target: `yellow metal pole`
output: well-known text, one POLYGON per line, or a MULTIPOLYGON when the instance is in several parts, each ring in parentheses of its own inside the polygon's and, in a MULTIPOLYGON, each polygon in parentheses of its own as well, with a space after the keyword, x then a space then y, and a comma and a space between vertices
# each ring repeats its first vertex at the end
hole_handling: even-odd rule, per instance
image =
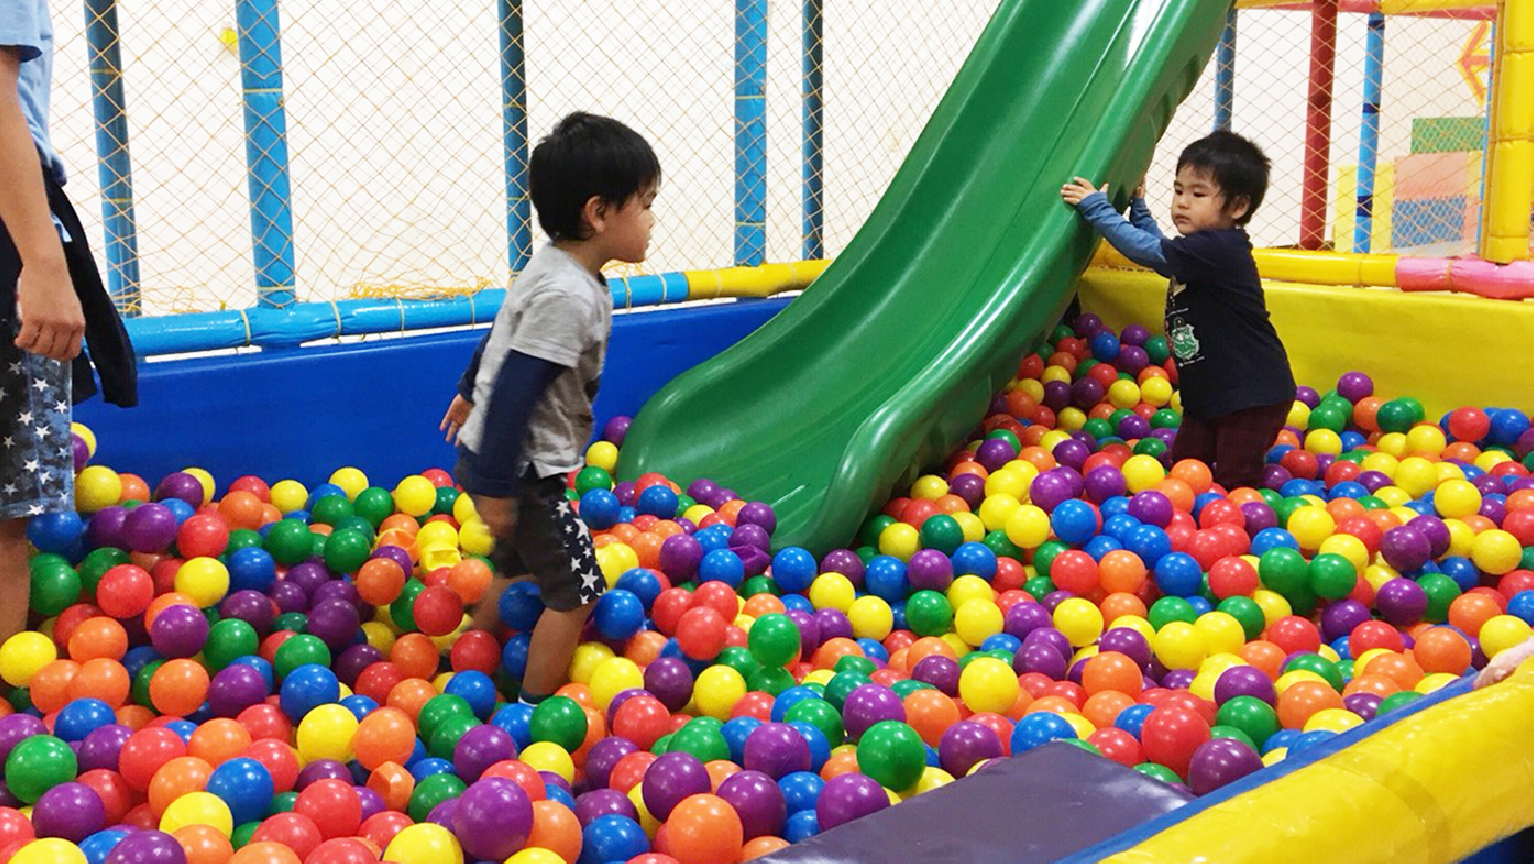
POLYGON ((1534 0, 1500 0, 1492 72, 1492 103, 1490 109, 1490 131, 1486 154, 1487 181, 1479 249, 1482 258, 1500 264, 1530 259, 1531 198, 1534 194, 1534 0))

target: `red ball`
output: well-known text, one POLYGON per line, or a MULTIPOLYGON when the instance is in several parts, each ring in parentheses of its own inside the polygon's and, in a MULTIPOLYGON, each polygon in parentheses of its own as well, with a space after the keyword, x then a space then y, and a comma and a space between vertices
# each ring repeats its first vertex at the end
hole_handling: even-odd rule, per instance
POLYGON ((1498 583, 1497 591, 1509 599, 1521 591, 1534 590, 1534 571, 1528 570, 1514 570, 1502 576, 1498 583))
POLYGON ((335 838, 323 842, 304 860, 304 864, 376 864, 378 859, 367 846, 357 839, 349 838, 335 838))
POLYGON ((542 801, 547 797, 545 782, 537 770, 517 759, 509 759, 496 762, 484 771, 480 778, 498 778, 510 780, 522 788, 530 802, 542 801))
POLYGON ((303 860, 322 842, 323 837, 315 822, 308 816, 295 812, 273 814, 257 827, 251 839, 251 843, 266 842, 274 842, 290 848, 303 860))
POLYGON ((298 795, 293 812, 306 816, 311 820, 326 840, 356 834, 361 822, 361 799, 349 783, 336 779, 324 779, 309 784, 298 795))
POLYGON ((461 635, 450 650, 449 654, 450 666, 454 672, 478 671, 488 675, 493 675, 500 659, 501 651, 500 645, 493 635, 483 630, 469 630, 461 635))
POLYGON ((412 605, 412 613, 416 624, 420 630, 428 636, 439 637, 448 635, 461 623, 463 615, 463 607, 461 599, 446 586, 428 586, 417 595, 412 605))
POLYGON ((676 630, 677 643, 683 654, 692 659, 703 661, 715 659, 726 646, 726 627, 729 622, 717 610, 707 606, 696 606, 682 615, 676 630))
POLYGON ((1088 742, 1094 745, 1104 757, 1130 768, 1145 760, 1140 743, 1129 732, 1112 726, 1096 730, 1087 738, 1088 742))
POLYGON ((711 608, 727 621, 732 621, 736 618, 740 608, 737 594, 734 588, 722 581, 712 580, 700 584, 693 594, 693 607, 704 606, 711 608))
POLYGON ((356 693, 366 696, 379 704, 385 704, 389 693, 395 686, 407 677, 397 665, 389 661, 378 661, 368 665, 358 676, 354 689, 356 693))
POLYGON ((164 727, 143 728, 129 736, 119 752, 119 771, 129 787, 138 792, 146 792, 154 775, 166 762, 187 755, 187 745, 177 733, 164 727))
POLYGON ((1215 562, 1208 571, 1208 581, 1210 590, 1220 599, 1236 596, 1249 596, 1257 589, 1259 582, 1257 570, 1244 559, 1236 556, 1228 556, 1215 562))
POLYGON ((1473 407, 1462 407, 1451 411, 1448 420, 1448 431, 1455 440, 1475 443, 1483 439, 1491 430, 1491 419, 1480 409, 1473 407))
POLYGON ((658 757, 647 750, 637 750, 622 757, 614 766, 609 776, 608 788, 627 794, 633 788, 640 783, 649 767, 658 757))
POLYGON ((1201 569, 1207 572, 1218 561, 1227 555, 1225 549, 1226 541, 1220 535, 1209 529, 1202 529, 1196 531, 1193 535, 1187 551, 1198 563, 1201 569))
POLYGON ((659 594, 652 605, 651 616, 659 632, 668 636, 675 635, 681 617, 693 607, 693 594, 682 587, 666 589, 659 594))
POLYGON ((268 738, 254 741, 241 753, 242 756, 253 759, 266 768, 273 778, 274 792, 278 794, 292 790, 297 780, 299 772, 299 765, 296 751, 283 741, 268 738))
POLYGON ((1320 631, 1314 623, 1300 616, 1290 615, 1276 620, 1268 629, 1266 638, 1288 654, 1298 652, 1318 652, 1321 642, 1320 631))
POLYGON ((1319 465, 1316 456, 1308 451, 1300 449, 1294 449, 1285 453, 1279 463, 1297 479, 1314 480, 1319 472, 1319 465))
POLYGON ((278 706, 264 702, 247 707, 235 718, 249 733, 253 741, 269 738, 285 742, 292 741, 292 724, 278 706))
POLYGON ((897 496, 889 501, 885 506, 882 512, 886 515, 898 520, 905 507, 910 503, 912 499, 901 496, 897 496))
POLYGON ((611 726, 613 734, 629 739, 639 747, 647 750, 660 738, 670 732, 670 715, 664 704, 651 695, 640 695, 627 698, 614 714, 611 726))
POLYGON ((398 833, 413 823, 409 816, 402 812, 386 810, 375 814, 361 824, 358 835, 368 840, 381 849, 385 849, 398 833))
POLYGON ((1378 648, 1396 652, 1401 652, 1405 650, 1404 640, 1401 633, 1393 626, 1381 620, 1363 621, 1350 632, 1348 645, 1350 656, 1357 658, 1366 651, 1378 648))
POLYGON ((1145 718, 1141 733, 1141 743, 1146 757, 1175 771, 1179 776, 1186 777, 1188 766, 1195 750, 1210 739, 1210 726, 1199 713, 1176 706, 1169 705, 1155 709, 1145 718))
POLYGON ((97 600, 103 613, 114 618, 124 619, 142 615, 153 600, 155 591, 153 578, 149 572, 133 564, 119 564, 107 570, 98 583, 97 600))
POLYGON ((225 551, 229 538, 229 526, 223 517, 216 513, 210 514, 200 513, 189 517, 183 522, 177 532, 176 547, 182 556, 187 558, 210 557, 217 557, 225 551))
POLYGON ((1534 546, 1534 508, 1524 508, 1508 512, 1504 518, 1501 528, 1510 533, 1516 538, 1521 546, 1534 546))
POLYGON ((263 503, 270 503, 271 499, 270 487, 260 478, 254 475, 244 475, 231 483, 225 493, 243 491, 256 495, 263 503))
POLYGON ((103 769, 94 769, 83 773, 77 778, 78 782, 92 789, 102 801, 106 816, 105 823, 111 825, 120 822, 133 806, 135 795, 119 772, 103 769))
POLYGON ((926 499, 913 499, 902 508, 898 517, 899 521, 919 529, 928 518, 941 512, 934 502, 926 499))
POLYGON ((737 701, 731 712, 731 719, 743 716, 749 716, 764 722, 770 721, 771 710, 774 699, 770 694, 760 691, 750 691, 737 701))
POLYGON ((1383 538, 1383 531, 1379 525, 1367 516, 1360 515, 1346 518, 1337 525, 1337 533, 1353 536, 1362 542, 1371 554, 1378 552, 1383 538))
POLYGON ((1323 478, 1329 487, 1339 483, 1353 481, 1362 473, 1363 469, 1359 464, 1345 460, 1339 460, 1333 462, 1326 470, 1323 478))
POLYGON ((991 582, 992 588, 1002 595, 1020 590, 1028 577, 1022 564, 1015 559, 1008 557, 999 557, 997 563, 997 571, 991 582))
POLYGON ((1058 589, 1070 592, 1077 595, 1084 595, 1099 586, 1098 563, 1087 552, 1072 549, 1060 552, 1051 563, 1049 573, 1050 579, 1058 589))

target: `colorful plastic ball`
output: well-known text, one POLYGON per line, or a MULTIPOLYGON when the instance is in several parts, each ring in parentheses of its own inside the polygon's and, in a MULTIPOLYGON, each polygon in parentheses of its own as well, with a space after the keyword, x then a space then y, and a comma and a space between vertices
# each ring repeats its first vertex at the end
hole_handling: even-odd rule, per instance
POLYGON ((352 741, 359 726, 359 721, 349 710, 338 704, 322 704, 308 712, 299 723, 296 732, 296 745, 300 758, 308 762, 318 759, 330 759, 345 763, 353 758, 352 741))
POLYGON ((33 804, 49 789, 75 779, 77 772, 77 759, 71 747, 61 739, 48 735, 38 734, 23 740, 12 747, 5 761, 5 783, 11 794, 24 803, 33 804))
POLYGON ((229 808, 236 824, 243 824, 259 820, 267 811, 270 806, 274 791, 272 775, 259 761, 246 757, 239 757, 230 760, 214 769, 207 782, 206 791, 219 797, 229 808))
POLYGON ((193 825, 207 825, 226 837, 233 831, 233 823, 230 808, 218 797, 208 792, 200 791, 181 795, 166 808, 160 819, 159 827, 164 833, 173 834, 185 827, 193 825))
MULTIPOLYGON (((403 828, 390 842, 381 860, 401 864, 463 864, 463 850, 457 838, 445 827, 431 823, 422 823, 403 828)), ((423 477, 419 479, 429 484, 423 477)))
POLYGON ((38 837, 56 837, 76 843, 105 827, 106 813, 100 797, 92 788, 77 782, 66 782, 53 787, 42 794, 34 805, 31 816, 38 837))
POLYGON ((1054 740, 1062 740, 1073 739, 1077 737, 1075 729, 1063 716, 1049 712, 1042 711, 1026 715, 1017 722, 1013 729, 1010 741, 1011 752, 1015 755, 1040 746, 1054 740))
POLYGON ((1207 794, 1264 767, 1260 756, 1247 744, 1233 738, 1213 738, 1200 745, 1190 760, 1187 774, 1189 786, 1195 794, 1207 794))
POLYGON ((1018 678, 1009 664, 991 657, 982 657, 967 664, 960 675, 958 687, 960 696, 971 710, 977 712, 1005 714, 1017 700, 1020 688, 1018 678))

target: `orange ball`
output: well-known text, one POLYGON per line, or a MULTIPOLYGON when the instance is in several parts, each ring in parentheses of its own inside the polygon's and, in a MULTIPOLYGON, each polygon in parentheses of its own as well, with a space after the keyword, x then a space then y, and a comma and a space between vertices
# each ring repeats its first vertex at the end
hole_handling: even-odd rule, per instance
POLYGON ((710 776, 711 790, 716 792, 722 783, 732 775, 742 770, 740 766, 726 759, 708 761, 704 766, 710 776))
POLYGON ((1103 599, 1099 605, 1106 624, 1110 624, 1119 618, 1126 616, 1132 616, 1145 617, 1148 613, 1144 602, 1137 595, 1129 593, 1111 593, 1103 599))
POLYGON ((124 473, 119 475, 122 491, 122 495, 118 503, 129 501, 151 501, 151 492, 147 483, 140 475, 129 473, 124 473))
POLYGON ((584 708, 591 708, 596 705, 588 685, 575 682, 570 682, 557 689, 554 695, 558 695, 568 697, 584 708))
POLYGON ((437 694, 435 688, 426 680, 419 678, 407 678, 397 683, 390 691, 386 700, 386 705, 400 709, 414 722, 422 707, 437 694))
POLYGON ((228 864, 234 853, 230 840, 215 828, 208 825, 195 824, 185 826, 176 831, 173 836, 185 852, 187 864, 228 864))
POLYGON ((302 864, 301 860, 295 852, 287 846, 278 843, 266 841, 267 842, 253 842, 236 851, 227 864, 302 864))
POLYGON ((849 750, 834 753, 823 766, 820 773, 823 780, 829 780, 837 776, 859 770, 855 751, 849 750))
POLYGON ((1208 491, 1213 481, 1210 469, 1204 462, 1194 459, 1183 459, 1174 464, 1170 471, 1169 476, 1186 484, 1192 490, 1195 495, 1208 491))
POLYGON ((1322 710, 1343 707, 1342 695, 1326 684, 1314 681, 1299 681, 1290 686, 1277 698, 1277 714, 1282 725, 1286 728, 1301 729, 1312 715, 1322 710))
POLYGON ((225 520, 231 529, 240 529, 255 530, 261 528, 263 512, 263 502, 252 492, 238 490, 227 492, 218 505, 218 512, 225 520))
POLYGON ((151 705, 163 714, 183 716, 195 712, 202 704, 206 697, 210 679, 205 667, 193 660, 187 659, 172 659, 165 663, 151 675, 149 687, 151 705))
POLYGON ((381 557, 368 560, 358 570, 355 577, 355 586, 362 600, 373 605, 387 605, 397 599, 406 582, 406 574, 398 562, 391 558, 381 557))
POLYGON ((415 744, 415 727, 409 715, 399 708, 385 706, 373 711, 362 719, 353 738, 354 752, 360 764, 373 772, 388 762, 403 764, 409 760, 415 744))
POLYGON ((1143 688, 1143 677, 1139 665, 1125 654, 1115 651, 1106 651, 1089 658, 1084 665, 1082 673, 1082 684, 1088 694, 1093 695, 1106 691, 1120 692, 1132 697, 1137 697, 1143 688))
POLYGON ((1369 661, 1363 670, 1363 674, 1381 676, 1391 679, 1403 690, 1414 689, 1424 676, 1425 672, 1410 654, 1397 653, 1394 652, 1377 656, 1369 661))
POLYGON ((1456 631, 1445 627, 1432 627, 1418 635, 1411 653, 1425 673, 1449 673, 1458 675, 1466 671, 1471 665, 1472 650, 1468 641, 1456 631))
POLYGON ((755 619, 767 614, 784 614, 787 608, 778 597, 769 593, 759 593, 747 600, 742 610, 742 613, 755 619))
POLYGON ((409 678, 431 679, 437 672, 439 661, 439 652, 437 647, 428 636, 421 633, 410 633, 399 637, 391 648, 389 659, 409 678))
POLYGON ((744 829, 739 815, 727 802, 715 795, 704 793, 687 797, 674 808, 666 823, 667 835, 667 852, 681 864, 722 864, 741 860, 744 841, 744 829))
POLYGON ((1472 591, 1460 595, 1451 602, 1449 608, 1448 623, 1465 633, 1479 634, 1483 625, 1489 620, 1501 613, 1501 607, 1491 598, 1482 593, 1472 591))
POLYGON ((948 643, 938 637, 922 637, 911 644, 907 649, 907 662, 912 669, 923 660, 930 656, 940 656, 953 660, 957 660, 956 652, 948 643))
POLYGON ((842 637, 835 637, 823 643, 816 651, 814 657, 814 664, 817 669, 830 669, 834 667, 837 661, 846 656, 853 656, 860 657, 864 656, 862 649, 853 639, 842 637))
POLYGON ((563 804, 548 800, 533 801, 534 818, 532 830, 526 842, 526 846, 546 848, 568 862, 575 862, 579 856, 582 846, 581 825, 573 812, 563 804))
POLYGON ((1281 675, 1283 662, 1287 656, 1283 649, 1268 640, 1255 640, 1245 644, 1238 650, 1238 654, 1245 662, 1262 671, 1271 679, 1275 680, 1281 675))
POLYGON ((767 835, 754 838, 746 843, 742 849, 742 861, 749 861, 767 855, 785 848, 790 845, 786 840, 775 836, 767 835))
POLYGON ((668 641, 664 635, 652 630, 646 630, 636 634, 630 638, 624 650, 624 656, 641 667, 645 667, 658 658, 668 641))
POLYGON ((1082 709, 1082 713, 1095 727, 1102 728, 1111 726, 1122 711, 1136 703, 1133 697, 1116 690, 1105 690, 1089 696, 1082 709))
POLYGON ((46 714, 52 714, 62 709, 70 700, 69 689, 81 666, 75 661, 61 658, 53 661, 42 667, 33 677, 29 685, 31 701, 36 708, 46 714))
POLYGON ((251 734, 237 721, 227 718, 216 718, 203 722, 193 733, 188 742, 189 755, 203 759, 215 768, 231 758, 239 756, 252 742, 251 734))
POLYGON ((123 665, 115 659, 97 658, 84 661, 66 689, 69 700, 80 698, 96 698, 116 709, 125 704, 129 695, 131 683, 127 672, 123 665))
POLYGON ((1344 687, 1343 694, 1345 698, 1356 693, 1370 693, 1384 698, 1401 691, 1401 686, 1393 679, 1382 675, 1370 674, 1361 674, 1354 678, 1344 687))
POLYGON ((1186 513, 1192 510, 1196 496, 1191 486, 1175 477, 1166 477, 1151 488, 1166 495, 1177 510, 1186 513))
POLYGON ((172 802, 183 795, 204 790, 213 768, 206 760, 192 756, 183 756, 171 759, 157 769, 152 776, 148 792, 149 805, 156 816, 160 816, 172 802))
POLYGON ((118 621, 104 616, 96 616, 81 622, 69 636, 67 644, 70 658, 82 663, 92 659, 103 658, 116 661, 123 659, 128 647, 128 633, 118 621))
POLYGON ((935 688, 912 691, 902 703, 907 716, 907 722, 928 746, 937 747, 945 731, 961 719, 959 710, 953 699, 935 688))
POLYGON ((1133 552, 1125 550, 1115 550, 1107 553, 1098 563, 1099 580, 1104 590, 1111 594, 1122 593, 1133 595, 1140 591, 1146 583, 1147 569, 1140 557, 1133 552))

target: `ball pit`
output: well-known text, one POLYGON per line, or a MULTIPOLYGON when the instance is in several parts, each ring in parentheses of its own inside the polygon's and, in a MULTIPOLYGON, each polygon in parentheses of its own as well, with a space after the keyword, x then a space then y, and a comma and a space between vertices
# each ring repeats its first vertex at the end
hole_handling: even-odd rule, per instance
POLYGON ((95 439, 82 427, 75 513, 33 521, 32 629, 0 644, 0 677, 13 689, 0 717, 0 861, 360 864, 364 862, 723 862, 753 858, 943 785, 999 760, 1060 740, 1203 795, 1434 691, 1534 633, 1534 434, 1521 411, 1465 406, 1430 423, 1412 398, 1377 396, 1366 373, 1348 373, 1326 394, 1302 387, 1257 489, 1219 489, 1205 464, 1170 460, 1180 406, 1164 341, 1136 327, 1115 335, 1087 314, 1024 360, 970 443, 871 516, 850 547, 823 554, 772 546, 775 514, 708 480, 613 482, 625 418, 608 423, 568 495, 591 527, 608 585, 570 669, 571 683, 535 708, 510 703, 541 605, 531 584, 488 597, 490 535, 443 471, 424 471, 385 489, 349 467, 314 488, 241 476, 221 492, 195 468, 147 482, 89 462, 95 439), (494 634, 467 629, 474 606, 494 602, 502 625, 494 634))

